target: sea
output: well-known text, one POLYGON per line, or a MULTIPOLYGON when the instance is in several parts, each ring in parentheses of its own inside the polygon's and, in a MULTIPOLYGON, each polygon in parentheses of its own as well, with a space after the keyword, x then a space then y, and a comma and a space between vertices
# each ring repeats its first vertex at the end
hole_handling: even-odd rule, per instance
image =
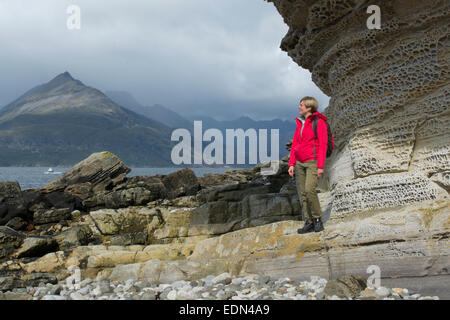
MULTIPOLYGON (((67 171, 71 169, 71 167, 51 167, 52 171, 50 173, 48 167, 0 167, 0 182, 9 181, 16 181, 20 184, 21 190, 40 188, 43 187, 67 171)), ((136 168, 130 167, 131 171, 126 177, 139 176, 150 176, 158 174, 165 175, 169 174, 182 169, 181 167, 172 167, 136 168)), ((191 168, 197 177, 202 177, 208 173, 223 173, 228 170, 237 169, 239 168, 217 167, 200 167, 196 168, 191 168)))

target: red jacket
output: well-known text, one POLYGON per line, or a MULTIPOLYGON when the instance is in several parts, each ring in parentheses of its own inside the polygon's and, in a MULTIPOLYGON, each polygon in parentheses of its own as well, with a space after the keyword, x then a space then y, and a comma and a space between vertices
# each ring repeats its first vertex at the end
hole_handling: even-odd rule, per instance
POLYGON ((316 111, 314 114, 308 117, 305 121, 304 127, 302 132, 302 122, 296 117, 297 125, 292 144, 289 165, 290 166, 295 166, 296 161, 305 162, 313 160, 317 160, 317 168, 323 168, 325 164, 327 148, 328 138, 326 119, 324 115, 316 111), (317 127, 317 140, 315 137, 312 126, 313 120, 317 117, 321 118, 326 121, 318 120, 317 127))

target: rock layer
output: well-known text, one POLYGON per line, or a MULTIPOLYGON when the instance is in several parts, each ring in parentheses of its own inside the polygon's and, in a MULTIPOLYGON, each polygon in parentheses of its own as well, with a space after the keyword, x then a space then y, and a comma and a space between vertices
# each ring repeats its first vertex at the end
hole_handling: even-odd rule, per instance
MULTIPOLYGON (((52 209, 38 215, 36 222, 43 218, 47 223, 34 225, 33 229, 19 233, 7 227, 0 227, 3 234, 0 245, 0 290, 10 290, 15 287, 33 286, 36 282, 66 279, 76 267, 81 268, 81 276, 92 278, 99 276, 113 280, 142 280, 158 283, 197 279, 226 272, 241 276, 254 273, 274 277, 288 277, 298 280, 308 280, 312 275, 331 279, 350 274, 365 277, 369 266, 376 265, 380 267, 384 278, 401 277, 448 276, 449 254, 449 222, 447 201, 436 199, 424 200, 419 206, 399 205, 394 209, 371 206, 369 190, 362 184, 354 193, 367 196, 360 203, 342 192, 340 211, 333 212, 329 206, 325 232, 302 235, 297 234, 297 229, 302 226, 299 203, 293 186, 286 173, 287 158, 280 162, 282 170, 272 177, 260 176, 255 169, 225 173, 225 177, 214 176, 211 181, 200 179, 201 190, 194 195, 150 201, 143 206, 93 209, 88 212, 72 211, 52 209), (361 209, 364 213, 357 212, 350 214, 347 207, 348 203, 366 207, 361 209)), ((145 185, 156 179, 164 182, 164 177, 137 177, 130 186, 145 185)), ((330 202, 330 192, 318 194, 324 209, 330 202)), ((192 185, 189 181, 183 187, 180 179, 178 190, 187 190, 192 185)), ((113 187, 126 186, 131 182, 126 179, 113 187)), ((425 177, 414 177, 420 183, 425 177)), ((382 180, 377 188, 384 187, 382 180)), ((445 181, 445 176, 435 178, 445 181)), ((371 176, 362 179, 376 178, 371 176)))

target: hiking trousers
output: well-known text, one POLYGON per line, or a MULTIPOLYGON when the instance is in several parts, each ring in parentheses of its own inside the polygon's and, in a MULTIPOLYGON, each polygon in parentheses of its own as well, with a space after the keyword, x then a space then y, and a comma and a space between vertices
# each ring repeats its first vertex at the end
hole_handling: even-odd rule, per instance
POLYGON ((295 169, 295 176, 297 192, 300 201, 302 205, 303 220, 308 220, 312 222, 312 218, 317 219, 321 218, 322 214, 318 197, 316 189, 318 184, 317 171, 317 160, 313 160, 302 163, 296 160, 295 169))

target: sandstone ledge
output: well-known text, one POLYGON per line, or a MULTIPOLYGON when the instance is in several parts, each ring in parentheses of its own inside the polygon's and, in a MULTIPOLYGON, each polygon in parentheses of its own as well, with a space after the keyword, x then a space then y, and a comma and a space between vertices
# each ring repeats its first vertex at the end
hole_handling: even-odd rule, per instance
POLYGON ((234 275, 243 275, 256 273, 276 277, 286 276, 298 280, 307 280, 313 275, 331 279, 347 274, 367 276, 367 268, 371 265, 380 266, 382 278, 388 278, 448 275, 448 270, 450 253, 448 208, 446 205, 429 202, 415 208, 407 207, 400 208, 397 212, 388 211, 375 214, 369 217, 328 222, 324 232, 299 235, 295 232, 304 223, 297 221, 284 221, 235 231, 207 239, 200 239, 196 242, 153 245, 117 246, 94 245, 77 247, 67 256, 61 251, 48 254, 32 262, 21 264, 20 268, 29 272, 48 272, 58 274, 61 279, 67 276, 67 269, 75 264, 82 269, 84 276, 95 277, 98 273, 113 279, 123 279, 148 280, 161 283, 179 280, 197 279, 208 275, 228 272, 234 275))

